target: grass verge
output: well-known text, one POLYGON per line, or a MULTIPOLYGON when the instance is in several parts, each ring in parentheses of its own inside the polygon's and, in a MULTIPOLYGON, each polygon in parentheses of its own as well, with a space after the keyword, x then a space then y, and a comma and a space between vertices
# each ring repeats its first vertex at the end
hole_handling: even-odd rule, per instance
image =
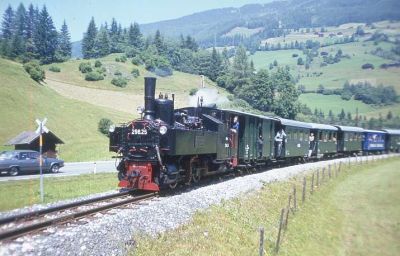
MULTIPOLYGON (((359 166, 354 166, 341 172, 338 177, 329 181, 326 175, 323 185, 316 189, 312 196, 307 192, 306 204, 301 203, 301 192, 297 194, 298 210, 295 215, 290 215, 288 228, 283 235, 279 255, 395 255, 399 250, 398 242, 400 238, 398 221, 400 217, 400 206, 396 201, 400 192, 400 172, 398 172, 399 159, 390 159, 359 166)), ((265 229, 265 243, 266 255, 275 255, 275 245, 278 229, 280 209, 287 205, 288 194, 294 184, 300 192, 302 176, 288 181, 265 185, 261 191, 233 200, 224 202, 220 205, 212 207, 206 211, 197 213, 194 217, 192 222, 173 231, 162 234, 157 238, 145 237, 137 237, 137 247, 131 250, 131 255, 257 255, 259 243, 258 228, 262 225, 265 229)))
MULTIPOLYGON (((106 173, 102 174, 91 174, 75 176, 47 178, 44 179, 45 203, 55 202, 61 200, 69 199, 82 196, 108 191, 117 188, 117 181, 115 173, 106 173)), ((0 211, 5 211, 17 208, 28 206, 39 203, 41 203, 40 198, 40 186, 39 179, 35 179, 33 180, 0 182, 0 211)))

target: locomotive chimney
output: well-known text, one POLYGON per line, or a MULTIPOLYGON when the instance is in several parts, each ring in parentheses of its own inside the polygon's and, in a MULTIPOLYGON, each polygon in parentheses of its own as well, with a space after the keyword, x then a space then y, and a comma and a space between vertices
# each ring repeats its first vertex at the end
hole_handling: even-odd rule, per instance
POLYGON ((144 119, 150 120, 154 119, 155 115, 155 94, 156 78, 154 77, 145 77, 145 102, 144 119))

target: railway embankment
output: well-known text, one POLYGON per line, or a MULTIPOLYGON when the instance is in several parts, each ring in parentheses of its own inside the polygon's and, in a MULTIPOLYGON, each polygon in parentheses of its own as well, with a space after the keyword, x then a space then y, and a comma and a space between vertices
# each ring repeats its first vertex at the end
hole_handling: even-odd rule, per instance
MULTIPOLYGON (((333 181, 328 181, 328 170, 330 165, 333 176, 333 170, 341 165, 343 169, 351 163, 351 168, 367 168, 379 166, 387 161, 400 162, 396 160, 378 160, 375 164, 370 156, 368 165, 364 156, 350 159, 337 159, 273 169, 267 171, 215 182, 206 186, 193 188, 168 196, 153 199, 139 205, 115 209, 66 225, 55 226, 35 235, 25 236, 8 243, 0 242, 0 254, 11 255, 62 255, 69 251, 75 255, 122 255, 128 253, 143 255, 163 255, 167 252, 171 252, 175 255, 186 254, 223 255, 252 255, 258 252, 258 228, 262 225, 265 229, 265 249, 270 250, 277 237, 280 209, 286 205, 288 194, 294 184, 300 187, 304 176, 310 177, 311 173, 320 170, 322 180, 322 169, 325 168, 326 186, 321 186, 320 191, 316 188, 315 195, 320 194, 332 184, 341 180, 340 175, 333 181)), ((306 212, 307 204, 302 205, 299 199, 296 216, 290 215, 288 228, 282 233, 281 252, 288 248, 287 244, 297 244, 288 240, 296 224, 305 222, 299 218, 302 212, 306 212)), ((310 233, 305 233, 300 241, 306 240, 310 233)), ((315 196, 309 197, 307 194, 306 200, 311 202, 315 196)), ((374 158, 389 158, 385 154, 374 158)), ((301 230, 297 233, 302 234, 306 230, 301 230)))
POLYGON ((165 251, 173 255, 396 255, 398 251, 400 209, 398 202, 400 191, 400 173, 398 168, 400 159, 396 158, 374 161, 359 158, 357 164, 348 165, 344 162, 329 169, 325 164, 314 164, 304 173, 299 173, 286 180, 262 185, 261 189, 254 193, 243 194, 233 200, 225 201, 206 210, 196 213, 191 221, 175 230, 164 233, 156 238, 145 236, 137 237, 136 246, 130 249, 130 255, 164 255, 165 251), (264 238, 261 245, 263 254, 260 253, 260 228, 264 228, 264 238), (279 244, 277 249, 277 242, 280 224, 282 225, 279 244), (296 203, 294 203, 293 189, 297 187, 296 203), (282 209, 284 213, 281 224, 280 221, 282 209), (304 177, 307 183, 304 187, 304 177))

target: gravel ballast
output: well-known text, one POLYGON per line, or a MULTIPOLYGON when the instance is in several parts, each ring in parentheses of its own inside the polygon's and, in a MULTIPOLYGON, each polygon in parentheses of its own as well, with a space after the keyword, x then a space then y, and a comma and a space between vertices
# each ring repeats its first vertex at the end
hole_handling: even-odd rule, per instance
MULTIPOLYGON (((155 236, 160 233, 173 229, 190 221, 196 211, 203 210, 214 204, 218 204, 223 200, 228 200, 249 192, 258 190, 266 183, 285 180, 296 175, 342 161, 346 163, 350 161, 356 161, 356 157, 349 159, 337 159, 273 169, 265 172, 239 177, 214 184, 194 189, 180 194, 152 199, 142 204, 130 208, 114 209, 104 214, 98 214, 88 219, 82 219, 81 222, 88 222, 84 224, 71 224, 67 227, 52 227, 39 234, 22 237, 10 243, 0 243, 0 255, 125 255, 127 245, 132 244, 132 237, 136 234, 144 234, 155 236)), ((387 154, 379 157, 389 157, 387 154)), ((366 157, 361 157, 364 162, 366 157)), ((14 214, 19 212, 15 209, 14 214)))

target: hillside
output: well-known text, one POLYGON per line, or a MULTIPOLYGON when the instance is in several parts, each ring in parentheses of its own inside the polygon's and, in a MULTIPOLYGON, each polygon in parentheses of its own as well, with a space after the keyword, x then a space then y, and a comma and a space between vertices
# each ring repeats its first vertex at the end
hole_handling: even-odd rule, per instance
MULTIPOLYGON (((400 22, 389 22, 385 21, 374 23, 374 26, 367 26, 363 23, 353 24, 343 24, 337 27, 327 27, 327 32, 323 33, 324 37, 316 37, 312 31, 303 33, 297 32, 291 33, 283 37, 274 37, 267 40, 268 44, 290 44, 291 40, 295 40, 299 42, 304 42, 307 40, 320 41, 320 43, 329 44, 330 39, 329 34, 336 34, 340 32, 344 35, 350 35, 355 33, 357 27, 361 26, 367 35, 359 37, 358 41, 344 44, 337 44, 325 46, 318 49, 318 56, 313 59, 308 69, 303 65, 298 65, 298 57, 305 61, 306 57, 302 51, 297 49, 278 50, 270 51, 258 51, 250 57, 257 69, 263 68, 268 70, 270 65, 275 59, 279 66, 289 66, 292 74, 298 80, 297 85, 303 85, 308 92, 317 90, 321 84, 324 88, 331 89, 342 88, 346 81, 355 84, 359 82, 367 82, 375 86, 382 85, 389 86, 393 86, 398 93, 400 93, 400 83, 399 79, 400 71, 400 67, 380 68, 381 65, 387 63, 395 63, 396 59, 390 59, 379 56, 374 53, 379 49, 388 52, 396 45, 394 43, 400 34, 399 30, 400 22), (337 63, 325 65, 322 52, 334 56, 340 49, 345 57, 337 63), (374 32, 384 32, 388 37, 387 41, 376 42, 368 40, 374 32), (369 63, 373 65, 375 69, 362 69, 362 64, 369 63)), ((320 109, 326 113, 331 109, 334 114, 338 114, 342 109, 355 115, 357 107, 360 114, 376 117, 380 114, 386 115, 389 110, 398 115, 400 114, 400 104, 383 107, 368 105, 360 101, 351 100, 347 101, 341 99, 339 95, 326 95, 311 93, 303 93, 300 97, 300 101, 306 104, 314 111, 315 108, 320 109)), ((394 54, 390 58, 397 58, 394 54)))
POLYGON ((214 43, 214 36, 221 44, 224 36, 233 36, 235 31, 243 31, 243 28, 252 29, 257 29, 262 35, 262 31, 280 27, 289 28, 324 26, 338 25, 351 22, 373 22, 385 19, 400 19, 400 2, 396 0, 385 0, 381 1, 369 0, 293 0, 289 1, 276 1, 264 4, 252 4, 243 6, 239 8, 228 8, 216 9, 197 13, 176 19, 141 25, 141 30, 146 34, 154 34, 157 29, 167 36, 172 37, 177 37, 181 34, 194 36, 199 41, 204 42, 208 45, 214 43), (242 30, 236 28, 241 26, 242 30))
MULTIPOLYGON (((59 148, 60 157, 68 161, 97 160, 109 158, 112 155, 108 153, 108 138, 97 131, 97 124, 101 118, 108 118, 115 122, 121 122, 131 119, 134 115, 106 108, 95 106, 84 102, 65 98, 61 96, 45 85, 38 84, 32 80, 24 70, 21 64, 0 58, 0 76, 2 83, 0 90, 0 117, 2 121, 0 128, 0 142, 2 146, 11 138, 25 130, 36 130, 35 118, 48 118, 47 127, 62 139, 66 143, 59 148)), ((0 148, 4 149, 7 147, 1 146, 0 148)))
MULTIPOLYGON (((79 71, 79 64, 83 62, 89 62, 94 64, 95 60, 71 60, 66 62, 44 66, 47 71, 46 75, 49 86, 64 96, 81 100, 97 105, 105 106, 129 113, 135 112, 137 106, 143 105, 144 85, 144 76, 154 76, 154 74, 147 71, 142 65, 138 66, 132 64, 129 58, 125 63, 114 60, 122 54, 112 54, 102 58, 98 59, 106 70, 106 75, 104 80, 94 82, 85 80, 85 75, 79 71), (114 74, 118 71, 128 80, 127 86, 123 88, 111 84, 111 80, 118 76, 114 74), (62 72, 52 72, 47 70, 51 66, 56 66, 60 68, 62 72), (131 75, 131 71, 136 68, 139 70, 140 76, 135 77, 131 75)), ((157 77, 156 95, 161 93, 175 94, 175 107, 187 107, 190 103, 190 99, 189 94, 191 90, 201 88, 201 76, 175 71, 172 76, 164 77, 157 77)), ((223 97, 228 94, 224 90, 218 87, 209 79, 205 79, 205 86, 214 90, 223 97)))

